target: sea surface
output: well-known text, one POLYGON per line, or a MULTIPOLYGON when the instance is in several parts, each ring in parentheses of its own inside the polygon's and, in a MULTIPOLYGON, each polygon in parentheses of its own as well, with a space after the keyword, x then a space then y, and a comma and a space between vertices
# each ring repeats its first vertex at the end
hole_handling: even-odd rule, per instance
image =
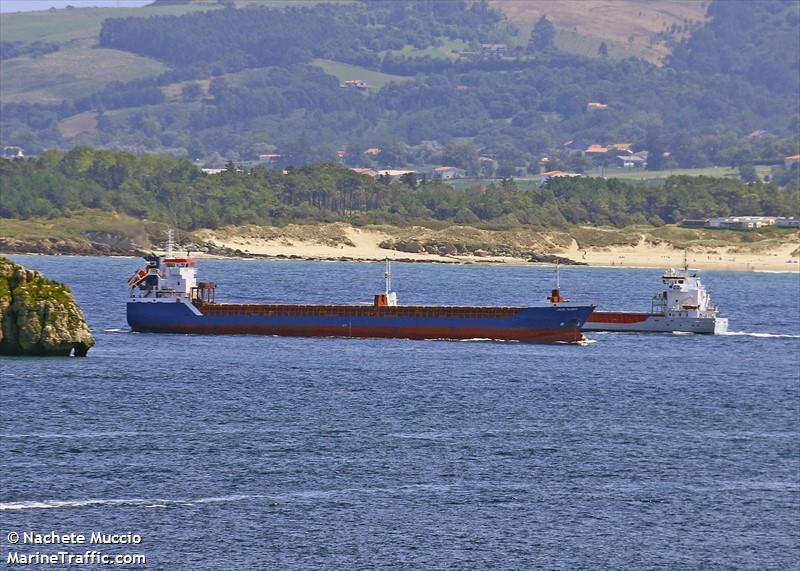
MULTIPOLYGON (((97 337, 88 358, 0 358, 0 567, 11 552, 87 551, 85 546, 9 544, 7 532, 109 533, 141 535, 139 545, 91 545, 105 554, 144 554, 152 570, 370 569, 797 569, 800 558, 800 277, 797 273, 707 272, 701 274, 730 323, 730 335, 594 334, 585 346, 483 341, 428 341, 131 334, 125 321, 126 280, 140 264, 133 258, 14 256, 15 260, 71 285, 97 337)), ((218 298, 255 302, 367 302, 382 286, 383 264, 282 261, 202 260, 200 275, 219 284, 218 298)), ((553 284, 552 268, 519 266, 395 264, 394 273, 400 304, 524 304, 542 301, 553 284)), ((658 269, 562 268, 561 286, 571 300, 596 300, 603 309, 645 310, 660 286, 658 269)))

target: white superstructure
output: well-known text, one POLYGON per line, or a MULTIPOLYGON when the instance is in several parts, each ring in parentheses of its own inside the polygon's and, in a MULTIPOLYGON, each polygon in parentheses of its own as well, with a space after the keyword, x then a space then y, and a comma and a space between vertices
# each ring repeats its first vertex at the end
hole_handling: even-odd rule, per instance
POLYGON ((162 302, 180 302, 186 304, 194 313, 198 312, 191 301, 213 294, 214 284, 206 283, 198 284, 196 277, 196 259, 190 256, 182 257, 173 255, 174 246, 173 239, 173 232, 169 230, 169 236, 164 256, 151 255, 145 257, 146 265, 135 272, 128 282, 130 287, 129 302, 157 303, 162 302))
POLYGON ((710 296, 696 273, 691 273, 687 270, 679 271, 669 268, 662 277, 662 282, 665 286, 665 290, 655 295, 652 301, 652 308, 651 313, 659 313, 669 317, 713 318, 717 313, 717 308, 712 305, 710 296))
POLYGON ((687 332, 713 334, 727 333, 728 325, 728 318, 718 316, 718 308, 713 305, 709 293, 695 271, 690 271, 686 265, 683 270, 668 269, 661 277, 664 290, 653 297, 650 312, 625 312, 595 311, 589 318, 582 329, 587 330, 624 331, 632 332, 687 332))

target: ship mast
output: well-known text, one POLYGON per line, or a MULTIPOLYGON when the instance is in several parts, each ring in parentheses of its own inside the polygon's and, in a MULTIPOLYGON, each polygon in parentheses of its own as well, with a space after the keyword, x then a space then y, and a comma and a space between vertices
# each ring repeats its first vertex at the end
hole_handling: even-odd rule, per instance
POLYGON ((172 258, 173 253, 174 241, 174 230, 169 228, 167 232, 168 236, 165 257, 168 259, 172 258))
POLYGON ((379 293, 374 296, 374 305, 377 307, 392 307, 397 305, 397 298, 396 293, 393 292, 391 286, 391 266, 388 257, 385 260, 385 270, 384 274, 385 284, 385 290, 383 293, 379 293))
POLYGON ((551 295, 546 299, 553 303, 557 303, 565 301, 560 292, 560 264, 557 260, 555 270, 555 281, 556 279, 555 288, 551 290, 551 295))

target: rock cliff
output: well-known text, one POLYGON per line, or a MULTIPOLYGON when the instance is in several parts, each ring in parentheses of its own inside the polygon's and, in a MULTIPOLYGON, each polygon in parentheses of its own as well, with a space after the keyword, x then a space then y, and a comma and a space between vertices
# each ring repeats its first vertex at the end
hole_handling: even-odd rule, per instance
POLYGON ((69 355, 84 356, 95 343, 81 309, 75 300, 68 286, 45 278, 41 273, 28 269, 0 256, 0 355, 69 355))

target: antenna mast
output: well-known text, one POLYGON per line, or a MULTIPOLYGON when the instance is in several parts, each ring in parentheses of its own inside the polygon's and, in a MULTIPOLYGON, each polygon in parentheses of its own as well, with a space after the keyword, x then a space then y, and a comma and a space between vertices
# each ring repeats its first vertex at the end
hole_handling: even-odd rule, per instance
POLYGON ((556 279, 555 288, 551 290, 551 295, 546 299, 553 303, 557 303, 565 301, 560 292, 560 264, 557 260, 555 268, 555 277, 556 279))
POLYGON ((385 275, 384 273, 385 281, 385 293, 388 295, 391 291, 391 266, 388 257, 385 260, 385 275))
POLYGON ((169 228, 167 232, 168 236, 165 258, 171 258, 173 254, 174 240, 174 230, 169 228))

